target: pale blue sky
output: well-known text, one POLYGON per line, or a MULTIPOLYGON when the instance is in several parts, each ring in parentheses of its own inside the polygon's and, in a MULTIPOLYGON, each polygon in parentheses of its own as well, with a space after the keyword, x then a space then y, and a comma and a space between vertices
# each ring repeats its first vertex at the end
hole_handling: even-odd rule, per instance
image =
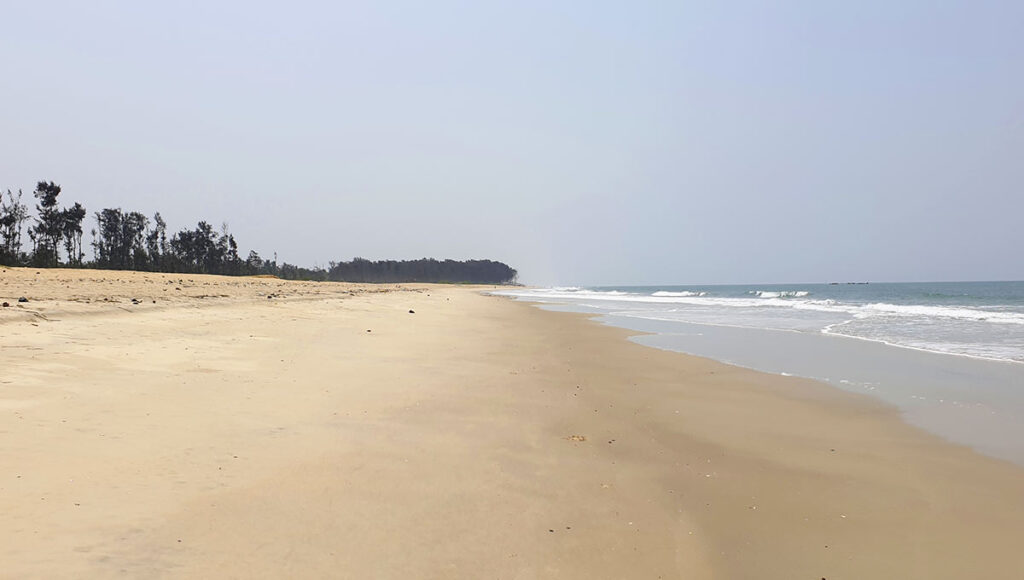
POLYGON ((209 2, 148 4, 135 2, 4 2, 0 28, 0 187, 30 190, 38 179, 54 180, 92 212, 108 206, 163 214, 174 230, 200 219, 228 223, 244 248, 304 266, 349 258, 486 257, 507 261, 530 283, 598 284, 1024 279, 1024 2, 551 2, 463 2, 209 2))

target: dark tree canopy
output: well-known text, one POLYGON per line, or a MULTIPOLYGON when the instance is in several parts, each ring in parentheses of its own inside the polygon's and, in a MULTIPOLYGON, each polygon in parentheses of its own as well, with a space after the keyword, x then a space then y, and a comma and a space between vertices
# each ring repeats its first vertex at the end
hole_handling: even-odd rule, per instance
POLYGON ((329 280, 352 282, 418 282, 502 284, 514 282, 518 273, 506 264, 489 260, 473 260, 463 261, 427 259, 395 261, 391 260, 379 261, 371 261, 361 258, 356 258, 350 262, 331 263, 327 272, 329 280))
POLYGON ((166 223, 158 211, 154 216, 153 221, 154 227, 146 234, 146 250, 150 259, 150 268, 157 271, 161 271, 166 267, 168 256, 168 241, 166 235, 166 223))
POLYGON ((95 261, 98 267, 113 269, 147 269, 149 258, 143 245, 143 239, 149 220, 139 212, 124 213, 120 208, 113 209, 107 208, 95 214, 98 230, 93 230, 94 239, 95 261))
POLYGON ((61 215, 61 234, 64 240, 65 249, 68 257, 68 263, 78 265, 82 264, 83 253, 81 244, 83 232, 82 227, 82 223, 86 215, 86 210, 80 203, 76 202, 73 206, 63 211, 61 215))
POLYGON ((33 195, 38 199, 36 223, 29 232, 35 244, 34 252, 38 265, 47 266, 55 266, 59 263, 58 254, 60 243, 64 230, 64 217, 57 205, 62 188, 53 182, 39 181, 33 195))
POLYGON ((19 190, 16 196, 8 189, 5 195, 0 196, 0 263, 7 263, 11 264, 24 262, 25 258, 22 253, 22 238, 23 224, 28 218, 28 208, 21 200, 23 193, 19 190))
POLYGON ((166 223, 159 212, 151 220, 141 213, 108 207, 94 214, 96 227, 91 230, 94 258, 92 262, 83 262, 82 241, 85 208, 78 202, 62 210, 57 204, 63 188, 53 182, 39 181, 33 193, 37 200, 35 223, 27 230, 33 245, 31 255, 22 251, 21 241, 23 226, 29 215, 27 206, 21 202, 21 191, 15 196, 9 189, 0 200, 0 264, 50 266, 68 265, 111 269, 230 275, 273 275, 285 279, 379 283, 416 282, 504 284, 516 282, 517 271, 505 264, 489 260, 458 261, 429 259, 371 261, 359 257, 347 262, 331 262, 328 268, 306 268, 286 263, 278 265, 276 253, 272 260, 265 260, 255 251, 250 251, 244 260, 240 257, 238 244, 225 223, 217 231, 209 222, 199 221, 194 229, 184 228, 169 237, 166 223), (62 263, 60 249, 66 254, 62 263))
POLYGON ((170 244, 170 255, 165 257, 166 261, 185 271, 200 273, 235 275, 242 274, 242 264, 237 251, 238 247, 233 235, 228 232, 226 224, 222 226, 221 232, 217 233, 209 223, 201 220, 194 230, 183 229, 172 237, 170 244))

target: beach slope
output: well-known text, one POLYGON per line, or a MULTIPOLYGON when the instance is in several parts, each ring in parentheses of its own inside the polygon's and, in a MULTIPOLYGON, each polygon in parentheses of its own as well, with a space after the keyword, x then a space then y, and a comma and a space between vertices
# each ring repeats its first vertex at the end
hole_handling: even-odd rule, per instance
POLYGON ((632 344, 623 330, 601 326, 579 315, 547 312, 467 287, 414 285, 388 286, 300 283, 263 279, 62 270, 0 269, 0 344, 0 557, 2 578, 367 578, 1024 578, 1024 470, 948 443, 902 423, 892 408, 812 381, 768 375, 632 344))

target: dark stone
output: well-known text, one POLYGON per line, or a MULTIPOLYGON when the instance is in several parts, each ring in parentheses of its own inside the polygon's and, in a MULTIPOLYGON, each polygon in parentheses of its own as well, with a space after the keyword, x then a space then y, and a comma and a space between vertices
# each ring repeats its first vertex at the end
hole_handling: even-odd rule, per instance
POLYGON ((26 303, 30 301, 25 297, 19 297, 18 302, 21 303, 26 303))
POLYGON ((6 301, 2 303, 2 307, 6 308, 11 306, 10 305, 10 304, 6 301))
POLYGON ((410 309, 408 312, 411 314, 414 314, 415 312, 415 311, 410 309))

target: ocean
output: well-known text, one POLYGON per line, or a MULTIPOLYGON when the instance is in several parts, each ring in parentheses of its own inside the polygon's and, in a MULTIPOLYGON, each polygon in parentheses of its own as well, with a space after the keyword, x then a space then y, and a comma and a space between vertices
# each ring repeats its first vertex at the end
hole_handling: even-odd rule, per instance
POLYGON ((592 313, 603 323, 644 332, 632 340, 653 347, 699 355, 761 371, 812 378, 881 399, 901 410, 906 420, 954 442, 969 445, 982 452, 1024 465, 1024 282, 943 282, 935 283, 893 283, 521 288, 496 293, 543 304, 550 309, 592 313))

